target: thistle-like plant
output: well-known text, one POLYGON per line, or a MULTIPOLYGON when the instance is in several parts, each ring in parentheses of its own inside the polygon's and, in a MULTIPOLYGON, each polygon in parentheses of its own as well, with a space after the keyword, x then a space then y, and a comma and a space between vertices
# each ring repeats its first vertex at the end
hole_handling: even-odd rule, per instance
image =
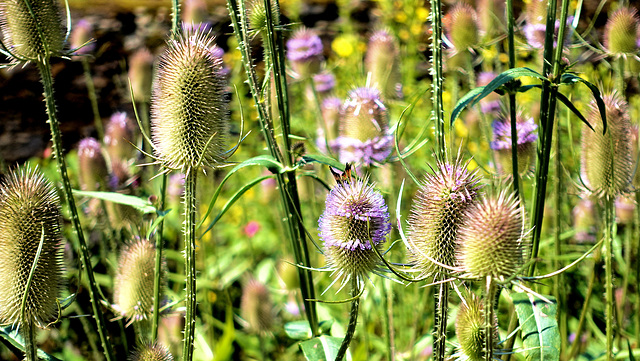
POLYGON ((609 17, 605 26, 604 39, 604 46, 607 52, 615 56, 628 56, 636 53, 638 49, 638 40, 640 21, 637 14, 637 10, 629 7, 622 7, 617 10, 609 17))
POLYGON ((183 359, 188 361, 192 360, 195 337, 196 305, 195 231, 196 225, 196 183, 198 170, 203 166, 217 167, 223 164, 229 155, 225 150, 229 129, 227 103, 224 98, 226 82, 221 58, 216 56, 214 40, 209 33, 196 29, 186 31, 175 39, 169 41, 167 49, 160 58, 154 82, 151 111, 152 138, 156 160, 167 170, 177 170, 185 174, 184 208, 185 212, 184 231, 186 278, 186 306, 183 359))
MULTIPOLYGON (((485 360, 485 355, 486 339, 485 334, 486 330, 485 319, 485 311, 480 298, 472 293, 467 297, 461 299, 461 303, 458 310, 455 323, 455 330, 459 346, 457 351, 454 355, 456 356, 456 360, 467 361, 481 361, 485 360)), ((498 335, 497 318, 494 318, 495 322, 490 326, 494 332, 493 338, 495 347, 498 335)))
POLYGON ((91 191, 106 190, 109 173, 107 166, 106 160, 102 152, 102 148, 99 142, 94 138, 85 138, 79 142, 78 147, 79 177, 81 189, 91 191))
POLYGON ((297 77, 303 79, 308 78, 319 72, 324 58, 323 53, 323 47, 322 40, 313 30, 302 28, 295 32, 287 42, 287 57, 290 62, 291 66, 297 77))
POLYGON ((365 59, 365 68, 367 72, 371 74, 370 84, 381 91, 384 98, 389 99, 397 98, 401 97, 402 91, 400 68, 400 56, 397 41, 389 31, 385 30, 378 30, 370 36, 365 59))
POLYGON ((63 283, 62 235, 61 226, 62 220, 59 199, 53 186, 38 170, 30 168, 19 168, 9 174, 3 182, 0 194, 0 323, 13 325, 19 327, 25 340, 26 360, 37 361, 35 341, 35 326, 46 328, 48 324, 57 314, 57 298, 62 291, 63 283))
MULTIPOLYGON (((538 138, 537 131, 538 127, 532 118, 525 118, 521 115, 516 117, 516 131, 517 137, 516 146, 518 161, 518 174, 523 175, 531 172, 534 162, 536 151, 536 142, 538 138)), ((511 124, 509 118, 504 115, 492 123, 493 137, 490 146, 492 150, 496 152, 497 167, 500 174, 506 176, 512 176, 513 172, 512 153, 512 141, 511 124)))
POLYGON ((269 291, 266 285, 252 278, 246 285, 243 290, 241 301, 241 315, 247 322, 247 327, 250 331, 262 334, 269 332, 273 328, 274 314, 274 310, 269 291))
POLYGON ((173 361, 174 359, 172 355, 167 347, 161 344, 157 343, 144 343, 137 346, 127 359, 129 361, 173 361))

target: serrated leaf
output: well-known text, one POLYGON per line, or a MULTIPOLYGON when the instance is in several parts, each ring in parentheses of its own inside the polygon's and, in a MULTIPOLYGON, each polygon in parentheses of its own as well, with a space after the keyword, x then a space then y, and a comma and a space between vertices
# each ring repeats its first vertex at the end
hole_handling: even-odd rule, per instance
POLYGON ((334 361, 342 342, 342 338, 323 335, 300 343, 300 347, 307 361, 334 361))
POLYGON ((607 126, 606 109, 605 105, 600 92, 598 88, 594 85, 586 80, 574 74, 570 73, 566 73, 561 76, 560 84, 573 84, 577 82, 580 82, 586 85, 591 91, 598 107, 601 117, 603 121, 603 134, 605 134, 607 126))
POLYGON ((132 207, 143 213, 143 214, 156 213, 157 209, 149 203, 147 199, 143 199, 135 196, 112 192, 88 191, 73 190, 74 195, 82 196, 92 198, 98 199, 115 203, 127 205, 132 207))
POLYGON ((453 124, 463 109, 468 106, 473 106, 500 87, 505 84, 520 77, 533 77, 545 81, 548 79, 529 68, 523 67, 521 68, 515 68, 509 69, 500 74, 485 86, 476 88, 472 90, 468 93, 457 103, 452 112, 450 124, 453 124))
POLYGON ((556 317, 556 309, 557 303, 553 297, 545 296, 553 303, 549 303, 535 296, 525 293, 515 293, 511 295, 521 326, 523 345, 523 350, 526 360, 531 361, 555 361, 559 360, 561 343, 556 317))
POLYGON ((331 157, 325 155, 319 154, 310 154, 302 156, 301 164, 311 163, 315 162, 331 166, 332 167, 338 169, 342 171, 345 169, 345 165, 341 163, 337 160, 331 157))
MULTIPOLYGON (((24 340, 17 330, 11 326, 4 327, 0 327, 0 338, 4 344, 11 348, 13 352, 17 351, 23 353, 24 353, 24 340)), ((61 360, 53 356, 46 353, 40 349, 38 349, 37 352, 39 359, 47 361, 61 361, 61 360)), ((18 354, 17 356, 23 356, 18 354)))

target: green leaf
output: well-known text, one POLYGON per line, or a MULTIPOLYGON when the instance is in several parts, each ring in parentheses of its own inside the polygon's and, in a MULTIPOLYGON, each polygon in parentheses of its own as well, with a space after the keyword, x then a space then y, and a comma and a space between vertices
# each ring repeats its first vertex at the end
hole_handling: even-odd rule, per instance
POLYGON ((135 196, 112 192, 88 191, 72 190, 75 195, 98 199, 111 202, 130 206, 138 210, 144 214, 156 213, 157 209, 149 203, 147 199, 143 199, 135 196))
POLYGON ((337 160, 331 157, 325 155, 319 154, 310 154, 302 156, 301 164, 311 163, 315 162, 331 166, 332 167, 344 171, 345 165, 341 163, 337 160))
POLYGON ((342 342, 342 338, 323 335, 300 343, 300 347, 307 361, 334 361, 342 342))
POLYGON ((511 295, 521 326, 524 354, 527 361, 555 361, 559 360, 561 343, 560 342, 560 336, 556 319, 556 309, 557 303, 553 297, 545 296, 553 303, 549 303, 535 296, 525 293, 515 293, 511 295))
POLYGON ((607 126, 606 109, 605 105, 600 92, 596 86, 582 78, 574 74, 570 73, 566 73, 561 76, 561 80, 560 84, 570 85, 575 83, 580 82, 586 85, 591 91, 597 104, 601 117, 603 121, 603 134, 605 134, 607 126))
MULTIPOLYGON (((17 330, 18 329, 11 326, 7 326, 5 327, 0 327, 0 341, 8 347, 15 354, 20 357, 24 355, 24 340, 17 330)), ((40 349, 37 350, 38 358, 47 361, 62 361, 46 353, 40 349)))
POLYGON ((594 129, 587 120, 573 104, 569 99, 559 92, 557 92, 556 95, 558 100, 560 100, 566 106, 586 125, 593 131, 595 131, 594 129))
POLYGON ((470 105, 473 106, 500 87, 509 82, 518 78, 526 76, 529 77, 533 77, 544 81, 548 80, 546 78, 533 70, 529 68, 524 67, 522 68, 515 68, 509 69, 500 74, 485 86, 476 88, 472 90, 460 99, 452 112, 450 124, 453 124, 463 109, 470 105))
POLYGON ((307 340, 312 337, 312 333, 308 321, 301 320, 299 321, 295 321, 289 322, 284 325, 284 330, 288 337, 295 340, 307 340))

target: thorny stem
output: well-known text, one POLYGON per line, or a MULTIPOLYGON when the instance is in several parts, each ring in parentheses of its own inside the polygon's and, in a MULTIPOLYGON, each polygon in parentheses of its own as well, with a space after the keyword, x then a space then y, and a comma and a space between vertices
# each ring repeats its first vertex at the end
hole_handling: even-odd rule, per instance
MULTIPOLYGON (((164 242, 163 236, 164 220, 162 220, 158 226, 156 235, 155 236, 155 264, 154 273, 153 314, 151 334, 151 340, 155 341, 158 336, 159 315, 161 292, 162 264, 162 257, 164 242)), ((165 211, 167 180, 167 175, 163 173, 159 207, 158 208, 161 212, 165 211)))
POLYGON ((38 359, 37 355, 36 338, 36 332, 34 322, 32 319, 24 319, 21 325, 21 334, 23 337, 24 341, 25 361, 37 361, 38 359))
POLYGON ((614 309, 613 286, 613 272, 612 268, 613 256, 612 244, 613 232, 613 224, 615 220, 615 213, 613 197, 608 195, 605 200, 605 233, 604 252, 606 281, 605 285, 606 293, 606 309, 605 313, 606 319, 606 356, 608 361, 613 360, 613 335, 614 309))
POLYGON ((444 120, 443 99, 442 95, 443 91, 443 85, 442 28, 442 17, 440 0, 430 0, 431 8, 430 16, 432 31, 432 39, 431 43, 432 57, 432 63, 431 72, 432 78, 432 98, 433 104, 432 117, 436 126, 435 132, 436 136, 436 156, 441 159, 445 159, 445 152, 446 148, 445 141, 444 120))
POLYGON ((494 307, 494 301, 496 290, 495 285, 491 276, 486 276, 485 301, 484 309, 485 317, 485 352, 484 357, 485 361, 492 361, 493 357, 493 329, 494 307))
POLYGON ((183 350, 183 360, 190 361, 193 359, 196 319, 196 267, 196 239, 195 235, 196 229, 196 190, 197 172, 195 168, 190 168, 186 173, 185 177, 184 204, 185 219, 184 224, 184 231, 186 278, 186 297, 185 299, 186 307, 183 350))
POLYGON ((63 153, 61 135, 55 102, 53 96, 53 78, 51 72, 51 66, 48 57, 42 57, 37 63, 40 72, 44 90, 44 95, 52 139, 54 155, 57 161, 58 169, 62 179, 64 196, 70 210, 72 223, 79 245, 79 251, 82 264, 86 271, 89 285, 89 293, 94 317, 100 337, 101 343, 106 360, 110 361, 114 360, 113 351, 106 328, 103 313, 99 306, 98 291, 89 254, 88 249, 78 215, 67 170, 66 163, 63 153))
MULTIPOLYGON (((554 203, 555 207, 554 218, 554 240, 556 257, 554 260, 554 269, 560 269, 561 265, 559 260, 562 254, 561 226, 562 214, 562 188, 563 190, 561 155, 561 146, 560 129, 559 124, 556 128, 555 151, 556 154, 554 160, 555 166, 554 203)), ((561 355, 567 346, 567 315, 564 307, 558 307, 558 320, 559 330, 561 337, 561 355)), ((558 304, 565 304, 565 296, 564 275, 561 273, 554 278, 554 294, 557 300, 558 304)))
MULTIPOLYGON (((434 319, 433 347, 434 351, 434 360, 438 361, 442 361, 446 359, 446 344, 447 336, 446 338, 447 317, 448 309, 449 287, 449 283, 440 283, 438 286, 438 293, 435 298, 435 303, 436 311, 434 319)), ((440 276, 441 280, 446 276, 440 276)))
POLYGON ((353 337, 357 323, 358 312, 359 308, 360 298, 356 296, 360 294, 359 288, 358 281, 356 277, 352 277, 352 297, 355 297, 352 303, 350 314, 350 317, 346 333, 339 350, 336 356, 335 361, 342 361, 347 351, 349 345, 353 337))
MULTIPOLYGON (((516 99, 515 94, 510 92, 509 95, 509 108, 510 114, 512 157, 512 167, 513 187, 516 198, 519 198, 519 177, 517 153, 517 139, 516 116, 516 99)), ((508 33, 509 68, 512 69, 516 67, 515 59, 514 22, 513 5, 511 0, 507 0, 506 5, 508 33)))

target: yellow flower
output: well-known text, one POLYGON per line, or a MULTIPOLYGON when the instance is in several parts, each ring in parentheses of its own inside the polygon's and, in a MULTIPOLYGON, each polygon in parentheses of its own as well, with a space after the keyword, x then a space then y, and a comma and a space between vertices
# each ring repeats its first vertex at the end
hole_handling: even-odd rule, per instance
POLYGON ((459 121, 458 121, 454 123, 455 131, 457 136, 462 138, 466 138, 468 135, 468 130, 466 126, 463 122, 459 121))
POLYGON ((429 12, 426 8, 422 7, 418 7, 415 12, 417 19, 424 21, 426 21, 428 17, 429 13, 429 12))
POLYGON ((353 44, 353 39, 351 39, 347 36, 339 36, 334 39, 331 46, 333 51, 340 57, 344 58, 349 56, 353 53, 354 49, 353 44))

